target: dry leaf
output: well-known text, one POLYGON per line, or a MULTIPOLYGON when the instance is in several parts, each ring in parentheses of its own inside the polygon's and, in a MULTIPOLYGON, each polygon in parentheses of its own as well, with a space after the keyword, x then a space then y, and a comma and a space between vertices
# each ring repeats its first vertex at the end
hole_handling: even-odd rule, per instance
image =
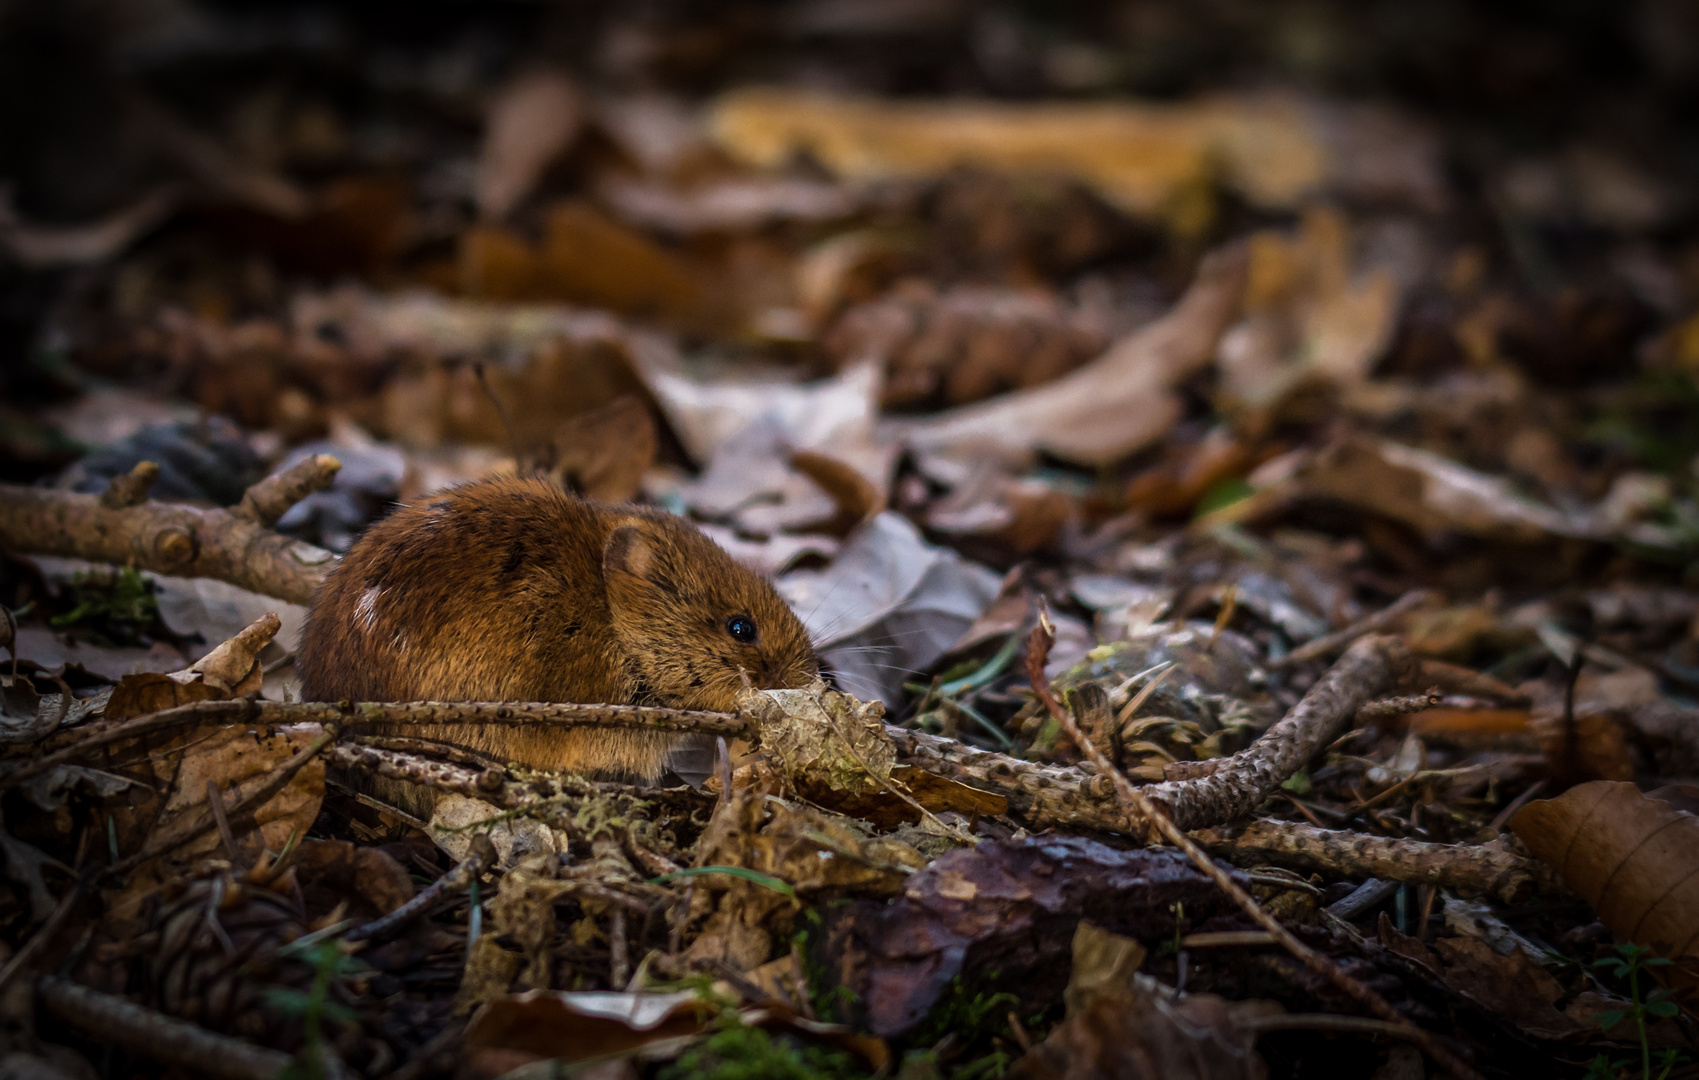
POLYGON ((1102 356, 1056 381, 918 421, 892 423, 892 429, 916 449, 963 459, 986 456, 1022 464, 1040 450, 1079 464, 1108 464, 1160 438, 1181 414, 1181 403, 1173 387, 1209 362, 1219 336, 1238 307, 1246 263, 1242 249, 1228 249, 1205 258, 1189 291, 1168 315, 1114 343, 1102 356))
POLYGON ((584 117, 579 92, 571 79, 560 70, 546 69, 523 74, 498 91, 486 117, 484 141, 474 182, 474 199, 481 215, 490 219, 504 219, 534 188, 549 164, 572 144, 584 117))
POLYGON ((924 282, 905 284, 884 297, 848 309, 828 330, 821 343, 825 353, 840 365, 874 359, 886 368, 881 403, 887 407, 911 407, 935 404, 962 405, 1004 391, 1041 385, 1074 370, 1101 352, 1107 343, 1100 318, 1079 309, 1065 308, 1055 295, 1036 289, 1018 290, 960 286, 941 294, 924 282))
POLYGON ((693 268, 681 258, 644 235, 606 217, 586 203, 573 201, 558 205, 545 214, 542 245, 534 247, 518 233, 499 225, 479 225, 462 233, 459 266, 462 287, 469 295, 496 300, 556 300, 578 303, 700 327, 706 316, 704 291, 693 268))
POLYGON ((1528 541, 1560 536, 1605 541, 1616 532, 1593 513, 1562 511, 1518 492, 1507 478, 1477 471, 1426 450, 1369 437, 1351 436, 1316 452, 1298 451, 1267 463, 1249 478, 1258 494, 1224 509, 1215 520, 1247 520, 1266 515, 1289 500, 1304 497, 1334 500, 1397 520, 1423 532, 1449 531, 1469 535, 1528 541))
POLYGON ((659 443, 656 426, 648 405, 638 395, 625 395, 604 406, 561 422, 551 442, 529 463, 526 471, 538 471, 563 488, 599 502, 616 503, 631 501, 641 493, 644 476, 653 465, 659 443))
POLYGON ((1284 1011, 1276 1003, 1255 1001, 1235 1002, 1213 994, 1180 994, 1149 976, 1133 974, 1130 987, 1101 992, 1010 1068, 1011 1080, 1229 1080, 1264 1080, 1269 1070, 1255 1048, 1258 1033, 1242 1024, 1253 1017, 1284 1011))
POLYGON ((1267 425, 1284 404, 1311 386, 1352 388, 1362 383, 1393 338, 1405 290, 1414 268, 1402 265, 1397 276, 1386 266, 1362 267, 1352 255, 1352 235, 1342 214, 1322 207, 1309 213, 1296 237, 1270 231, 1254 234, 1249 241, 1249 273, 1246 294, 1247 317, 1224 333, 1218 350, 1222 406, 1241 415, 1241 424, 1255 430, 1267 425))
POLYGON ((865 700, 899 700, 907 673, 925 669, 948 650, 998 594, 997 575, 947 549, 928 544, 913 523, 892 510, 880 513, 848 537, 830 566, 822 570, 802 569, 786 574, 774 584, 806 625, 822 659, 841 686, 865 700))
POLYGON ((1647 946, 1678 963, 1673 981, 1690 988, 1699 982, 1699 818, 1643 794, 1632 782, 1596 781, 1573 787, 1558 798, 1531 802, 1509 821, 1510 828, 1533 853, 1552 868, 1566 884, 1591 905, 1600 918, 1619 938, 1647 946))
POLYGON ((884 731, 882 702, 862 702, 819 681, 807 688, 742 692, 738 710, 753 716, 758 726, 762 748, 779 758, 788 776, 812 779, 831 788, 857 794, 883 790, 889 785, 896 749, 884 731))
POLYGON ((733 156, 761 167, 778 167, 804 151, 843 177, 853 179, 938 175, 965 164, 1015 171, 1071 174, 1092 185, 1111 203, 1132 214, 1182 213, 1179 195, 1216 174, 1258 206, 1289 209, 1324 188, 1399 195, 1432 206, 1444 190, 1432 139, 1410 124, 1380 110, 1330 108, 1291 97, 1267 95, 1222 98, 1170 106, 1118 102, 1024 103, 889 101, 750 88, 725 95, 714 106, 710 121, 714 139, 733 156))
POLYGON ((694 991, 670 993, 574 992, 535 990, 491 1001, 479 1009, 466 1028, 465 1043, 468 1049, 500 1048, 517 1050, 567 1063, 638 1049, 654 1042, 697 1034, 703 1026, 704 1008, 694 991))
POLYGON ((264 669, 257 656, 273 638, 281 624, 276 613, 269 612, 187 668, 167 675, 146 673, 125 676, 113 691, 105 710, 107 719, 121 719, 201 701, 224 700, 259 691, 264 669))

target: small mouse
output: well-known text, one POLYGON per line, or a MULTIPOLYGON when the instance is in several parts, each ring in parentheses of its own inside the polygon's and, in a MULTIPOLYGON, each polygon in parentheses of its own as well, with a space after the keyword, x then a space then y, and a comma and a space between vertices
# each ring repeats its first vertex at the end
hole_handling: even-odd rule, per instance
MULTIPOLYGON (((805 627, 770 584, 740 564, 685 519, 655 509, 584 501, 539 478, 509 477, 462 484, 399 508, 370 528, 328 576, 313 600, 296 661, 306 701, 527 701, 633 704, 730 712, 746 677, 760 689, 805 687, 819 670, 805 627)), ((399 726, 388 731, 467 747, 534 768, 570 771, 601 779, 655 782, 668 771, 705 776, 713 745, 706 737, 627 729, 469 726, 399 726)))

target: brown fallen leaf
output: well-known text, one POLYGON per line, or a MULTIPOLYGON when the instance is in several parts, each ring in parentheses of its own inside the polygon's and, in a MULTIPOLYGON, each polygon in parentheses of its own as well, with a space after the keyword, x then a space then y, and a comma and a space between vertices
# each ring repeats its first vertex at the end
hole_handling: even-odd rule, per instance
POLYGON ((549 164, 572 144, 583 122, 582 98, 570 77, 557 69, 542 69, 521 74, 498 91, 486 114, 484 139, 474 181, 474 200, 482 217, 497 220, 504 218, 532 191, 549 164))
POLYGON ((828 974, 855 993, 855 1008, 870 1031, 890 1037, 914 1030, 955 980, 985 983, 987 994, 1009 989, 1022 999, 1022 1010, 1039 1002, 1053 1002, 1063 989, 1063 970, 1055 958, 1066 954, 1080 918, 1149 943, 1173 935, 1175 904, 1182 904, 1187 918, 1204 921, 1222 909, 1222 895, 1182 855, 1157 849, 1118 850, 1088 839, 1063 836, 982 843, 947 853, 905 880, 902 896, 890 901, 864 899, 824 909, 823 942, 830 943, 828 974))
POLYGON ((959 287, 940 294, 927 282, 905 282, 886 296, 848 309, 828 330, 821 341, 824 350, 838 366, 874 358, 886 367, 881 403, 887 407, 913 407, 934 404, 961 405, 1006 390, 1039 386, 1071 371, 1100 353, 1107 342, 1101 325, 1086 312, 1065 307, 1057 297, 1044 291, 959 287))
POLYGON ((1016 463, 1028 462, 1039 450, 1080 464, 1107 465, 1162 437, 1183 410, 1174 386, 1209 363, 1220 335, 1239 305, 1246 265, 1243 248, 1228 248, 1204 259, 1188 292, 1167 315, 1112 344, 1102 356, 1049 384, 945 412, 921 421, 893 422, 891 427, 915 449, 960 458, 990 457, 1016 463))
POLYGON ((1379 917, 1378 938, 1381 945, 1418 966, 1462 996, 1501 1016, 1530 1035, 1551 1040, 1580 1037, 1597 1028, 1584 1025, 1555 1008, 1566 992, 1561 984, 1518 950, 1502 955, 1481 939, 1466 936, 1440 939, 1431 946, 1396 929, 1384 911, 1379 917))
POLYGON ((1243 1021, 1282 1011, 1277 1004, 1255 1001, 1235 1002, 1213 994, 1180 994, 1149 976, 1134 974, 1128 987, 1102 991, 1050 1033, 1047 1038, 1014 1064, 1008 1075, 1014 1080, 1263 1080, 1269 1071, 1254 1047, 1259 1034, 1243 1021))
POLYGON ((468 1024, 464 1042, 469 1051, 497 1048, 514 1050, 567 1063, 631 1051, 656 1042, 696 1035, 703 1027, 707 1009, 694 991, 663 993, 574 992, 535 990, 492 1001, 479 1009, 468 1024))
POLYGON ((1578 785, 1555 799, 1532 801, 1510 820, 1509 827, 1534 854, 1553 868, 1566 884, 1591 905, 1600 918, 1619 938, 1647 946, 1676 962, 1669 981, 1684 988, 1699 987, 1699 817, 1675 809, 1667 802, 1646 797, 1633 783, 1600 780, 1578 785))
POLYGON ((1246 295, 1246 318, 1223 334, 1219 351, 1220 405, 1235 415, 1242 430, 1264 430, 1289 403, 1314 390, 1351 389, 1364 382, 1396 331, 1408 271, 1397 276, 1385 266, 1360 266, 1353 263, 1351 228, 1342 214, 1324 207, 1310 211, 1295 236, 1273 231, 1258 232, 1249 239, 1250 265, 1246 295))
POLYGON ((387 914, 413 898, 416 889, 410 874, 390 854, 377 847, 362 847, 343 840, 321 840, 299 844, 292 864, 304 894, 309 897, 309 907, 315 910, 333 908, 338 901, 355 899, 354 913, 374 917, 387 914), (312 903, 316 891, 335 898, 328 903, 312 903))
POLYGON ((563 488, 593 500, 609 503, 629 502, 641 492, 644 475, 654 463, 658 445, 657 428, 648 406, 642 398, 628 393, 599 408, 561 422, 552 440, 527 463, 527 471, 536 470, 563 488))
POLYGON ((491 224, 476 226, 462 234, 459 255, 460 284, 468 295, 495 300, 557 300, 607 308, 617 312, 656 318, 700 327, 707 318, 705 292, 692 265, 644 235, 610 219, 586 203, 571 200, 554 207, 544 215, 542 244, 536 247, 510 228, 491 224))
POLYGON ((257 656, 276 634, 281 625, 278 615, 269 612, 186 669, 168 674, 142 673, 125 676, 114 689, 105 709, 107 719, 120 719, 200 701, 224 700, 259 691, 264 669, 257 656))
POLYGON ((829 454, 814 450, 797 450, 790 455, 790 466, 813 481, 833 499, 837 506, 837 513, 831 521, 796 530, 807 532, 822 532, 841 537, 886 508, 885 492, 857 468, 829 454))

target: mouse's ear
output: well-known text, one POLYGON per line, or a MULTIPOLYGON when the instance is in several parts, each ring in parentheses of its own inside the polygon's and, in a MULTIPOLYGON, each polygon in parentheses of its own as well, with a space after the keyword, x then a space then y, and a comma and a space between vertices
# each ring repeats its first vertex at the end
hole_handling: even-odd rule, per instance
POLYGON ((653 542, 640 526, 633 524, 619 527, 612 532, 604 546, 603 559, 604 576, 610 578, 620 574, 625 574, 646 579, 652 570, 655 557, 653 542))

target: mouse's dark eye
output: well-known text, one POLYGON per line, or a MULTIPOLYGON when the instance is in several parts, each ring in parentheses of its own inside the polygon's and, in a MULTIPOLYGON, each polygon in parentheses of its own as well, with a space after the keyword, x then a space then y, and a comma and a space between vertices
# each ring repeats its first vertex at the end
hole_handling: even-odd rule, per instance
POLYGON ((725 625, 727 633, 736 640, 742 643, 749 644, 755 642, 757 635, 757 629, 753 620, 745 615, 737 615, 728 619, 725 625))

